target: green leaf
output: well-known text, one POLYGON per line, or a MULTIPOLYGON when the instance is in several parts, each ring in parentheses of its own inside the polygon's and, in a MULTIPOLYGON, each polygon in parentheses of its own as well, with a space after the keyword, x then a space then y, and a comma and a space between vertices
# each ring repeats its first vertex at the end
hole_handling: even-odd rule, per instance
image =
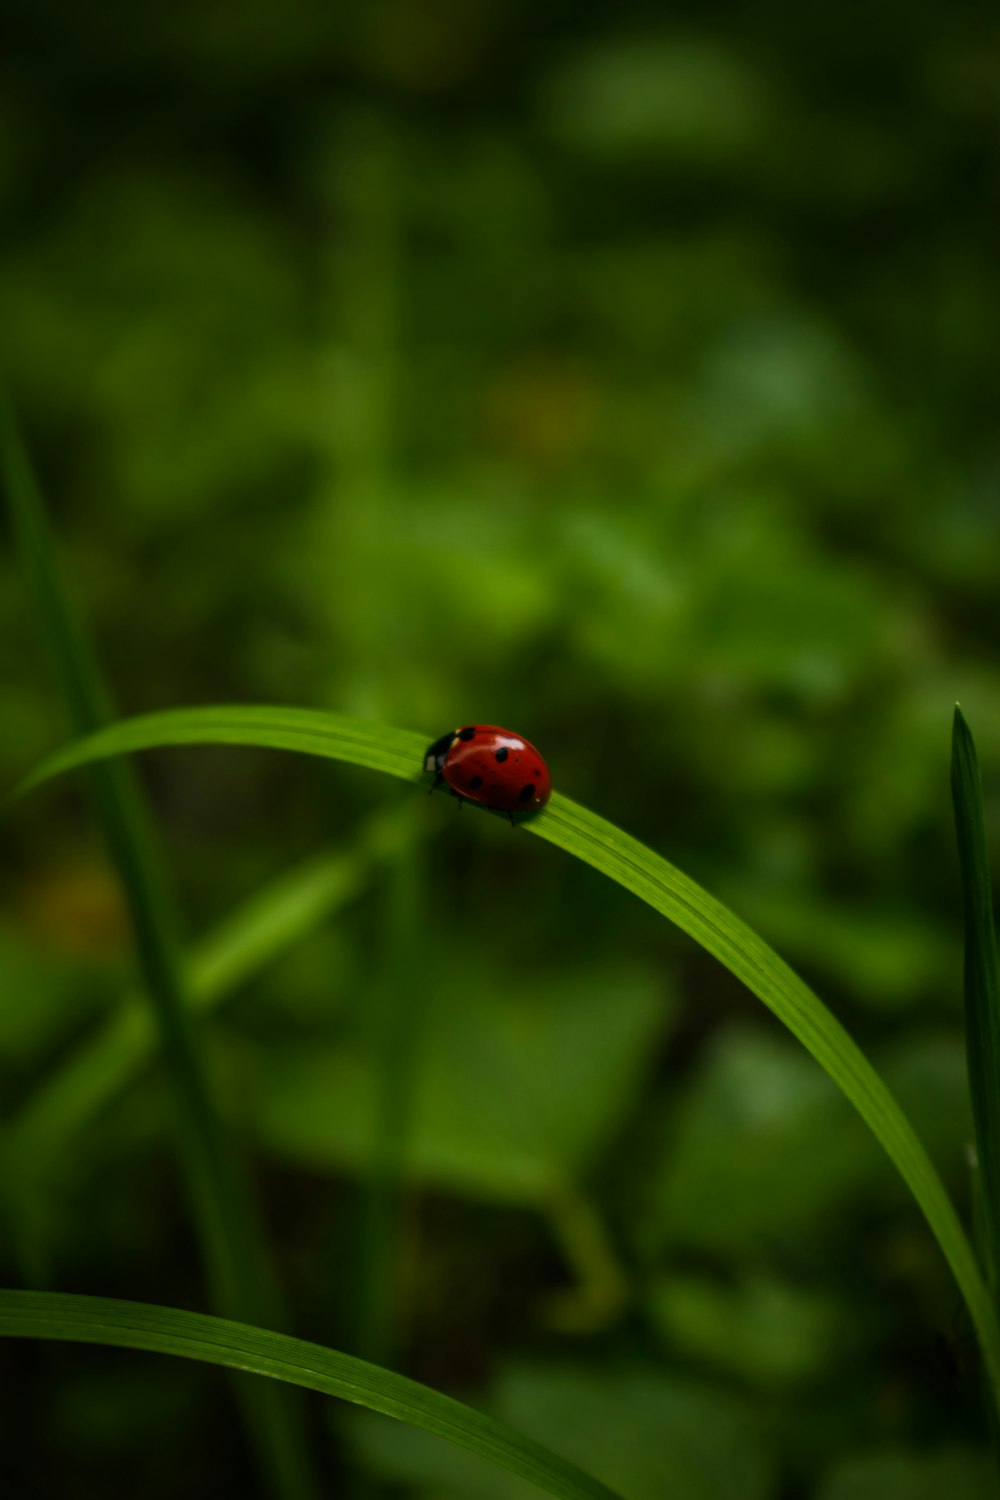
POLYGON ((562 1500, 618 1500, 613 1491, 514 1429, 426 1386, 335 1350, 270 1331, 204 1315, 155 1305, 53 1293, 0 1290, 0 1335, 99 1344, 179 1356, 265 1376, 303 1388, 339 1397, 434 1433, 529 1481, 562 1500))
MULTIPOLYGON (((676 923, 744 983, 792 1031, 854 1105, 896 1165, 920 1205, 957 1279, 981 1344, 993 1387, 1000 1388, 1000 1329, 968 1239, 933 1166, 905 1116, 874 1069, 837 1020, 792 970, 743 922, 677 868, 632 837, 557 792, 542 813, 523 825, 527 830, 577 856, 676 923)), ((418 782, 427 737, 333 714, 295 709, 235 706, 175 710, 121 722, 61 750, 46 760, 22 783, 15 797, 58 774, 109 756, 172 744, 241 744, 302 751, 388 772, 412 783, 418 782)))
MULTIPOLYGON (((433 995, 418 993, 416 1003, 426 1008, 425 1035, 420 1046, 407 1151, 407 1171, 418 1180, 482 1198, 544 1208, 554 1187, 578 1181, 620 1121, 626 1101, 634 1096, 669 1017, 669 999, 648 969, 632 961, 593 968, 563 968, 557 987, 544 975, 511 982, 502 965, 492 964, 476 986, 473 1004, 453 951, 428 964, 433 973, 433 995)), ((318 1170, 358 1169, 371 1164, 380 1071, 370 1048, 314 1041, 263 1051, 247 1106, 257 1136, 279 1157, 318 1170), (330 1098, 341 1101, 337 1111, 330 1110, 330 1098)), ((410 992, 422 988, 419 974, 410 983, 410 992)))
POLYGON ((838 1336, 849 1321, 849 1309, 830 1298, 763 1271, 750 1271, 731 1281, 704 1273, 679 1271, 661 1275, 650 1289, 647 1302, 650 1319, 662 1336, 665 1348, 707 1363, 756 1387, 794 1388, 827 1372, 837 1353, 838 1336))
POLYGON ((658 1252, 667 1247, 695 1249, 713 1256, 747 1257, 794 1237, 798 1243, 815 1243, 828 1233, 884 1161, 874 1140, 833 1084, 787 1036, 744 1023, 716 1034, 695 1072, 677 1098, 664 1165, 651 1174, 650 1209, 642 1226, 644 1236, 658 1252))
POLYGON ((965 940, 964 976, 967 1062, 974 1118, 986 1244, 987 1274, 995 1297, 1000 1287, 1000 982, 980 773, 974 741, 964 717, 956 705, 952 747, 952 787, 964 900, 965 940))
MULTIPOLYGON (((652 1161, 645 1209, 639 1230, 644 1244, 657 1254, 672 1246, 739 1261, 794 1238, 797 1243, 819 1245, 865 1203, 894 1207, 905 1189, 873 1137, 836 1087, 786 1035, 745 1023, 733 1024, 712 1038, 694 1072, 671 1100, 671 1129, 664 1143, 662 1164, 652 1161)), ((949 1033, 910 1031, 879 1050, 879 1072, 914 1124, 935 1163, 961 1180, 971 1125, 962 1044, 949 1033)))

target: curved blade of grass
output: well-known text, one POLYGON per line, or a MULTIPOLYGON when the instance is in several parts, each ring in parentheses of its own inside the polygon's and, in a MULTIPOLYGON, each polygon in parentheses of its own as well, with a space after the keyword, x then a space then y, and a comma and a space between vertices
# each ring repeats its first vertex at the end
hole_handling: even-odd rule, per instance
MULTIPOLYGON (((192 1219, 215 1305, 224 1312, 264 1322, 280 1322, 280 1297, 246 1170, 223 1131, 212 1102, 206 1073, 186 1001, 175 911, 150 818, 131 768, 124 765, 96 766, 89 778, 92 795, 129 912, 142 979, 155 1015, 176 1104, 180 1138, 180 1161, 192 1209, 192 1219)), ((0 470, 20 560, 71 719, 78 733, 92 731, 114 715, 95 653, 66 586, 40 494, 26 454, 5 402, 0 394, 0 470)), ((274 1493, 290 1500, 312 1500, 317 1495, 303 1423, 289 1393, 243 1382, 238 1391, 250 1438, 274 1493)))
POLYGON ((88 735, 51 754, 6 797, 4 806, 22 798, 29 790, 65 772, 128 753, 171 746, 196 745, 228 745, 292 751, 347 762, 426 786, 427 782, 421 769, 428 736, 331 712, 269 705, 221 705, 168 710, 121 720, 88 735))
POLYGON ((964 902, 965 951, 964 976, 967 1061, 976 1138, 986 1269, 995 1299, 1000 1283, 1000 982, 981 780, 974 739, 958 706, 954 716, 952 748, 952 787, 964 902))
MULTIPOLYGON (((749 927, 676 867, 618 828, 557 793, 525 828, 586 862, 627 889, 682 928, 760 998, 807 1048, 861 1114, 911 1189, 952 1268, 975 1327, 994 1392, 1000 1390, 1000 1329, 971 1247, 937 1173, 904 1114, 870 1063, 821 1001, 749 927)), ((108 756, 174 744, 241 744, 299 751, 341 760, 418 782, 427 737, 323 712, 281 708, 235 706, 173 710, 121 722, 55 753, 41 764, 12 795, 19 796, 51 777, 108 756)))
POLYGON ((55 1293, 0 1290, 0 1335, 107 1345, 183 1357, 269 1377, 327 1395, 339 1397, 431 1432, 532 1483, 560 1500, 620 1500, 613 1491, 533 1440, 489 1416, 417 1382, 338 1351, 267 1330, 209 1316, 155 1305, 55 1293))

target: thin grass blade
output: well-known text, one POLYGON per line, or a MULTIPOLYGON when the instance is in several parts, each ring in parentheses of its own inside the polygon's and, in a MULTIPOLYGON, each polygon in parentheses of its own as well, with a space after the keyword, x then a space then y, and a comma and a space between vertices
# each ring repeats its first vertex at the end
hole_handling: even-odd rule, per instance
MULTIPOLYGON (((795 1034, 861 1114, 913 1192, 955 1275, 979 1339, 992 1388, 1000 1391, 1000 1328, 971 1246, 929 1157, 890 1092, 855 1043, 819 999, 757 934, 700 886, 659 855, 597 815, 556 792, 545 810, 523 827, 586 862, 670 919, 729 969, 795 1034)), ((51 777, 108 756, 174 744, 240 744, 301 751, 382 771, 418 783, 427 736, 325 713, 294 709, 235 706, 176 710, 124 721, 56 752, 31 773, 12 796, 19 796, 51 777)))
POLYGON ((54 1293, 0 1290, 0 1335, 105 1345, 184 1357, 266 1377, 341 1398, 431 1432, 532 1483, 560 1500, 619 1500, 612 1490, 532 1439, 498 1421, 424 1385, 338 1351, 270 1331, 196 1313, 153 1305, 54 1293))
POLYGON ((952 748, 952 789, 963 892, 965 943, 964 979, 967 1061, 974 1120, 986 1271, 995 1300, 1000 1286, 1000 976, 980 770, 973 736, 958 706, 954 716, 952 748))

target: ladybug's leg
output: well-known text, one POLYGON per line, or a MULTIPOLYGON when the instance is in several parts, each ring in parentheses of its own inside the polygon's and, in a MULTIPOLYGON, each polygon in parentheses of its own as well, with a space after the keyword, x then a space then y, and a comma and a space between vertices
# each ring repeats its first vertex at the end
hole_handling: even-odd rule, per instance
POLYGON ((431 794, 443 783, 444 779, 442 772, 438 771, 432 784, 429 790, 429 794, 431 794))
POLYGON ((516 827, 515 821, 513 817, 512 812, 508 811, 508 818, 510 823, 512 827, 516 827))

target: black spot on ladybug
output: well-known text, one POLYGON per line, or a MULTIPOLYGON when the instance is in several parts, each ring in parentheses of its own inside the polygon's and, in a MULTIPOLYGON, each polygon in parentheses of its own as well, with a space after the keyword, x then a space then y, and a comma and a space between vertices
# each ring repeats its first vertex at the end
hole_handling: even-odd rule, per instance
POLYGON ((521 788, 519 795, 519 800, 522 804, 528 802, 534 794, 536 789, 534 783, 529 783, 521 788))
POLYGON ((458 738, 463 741, 469 741, 474 738, 476 731, 474 726, 468 726, 458 730, 458 738))
POLYGON ((495 758, 497 762, 502 763, 506 761, 510 752, 506 746, 502 746, 495 751, 495 758))
POLYGON ((483 776, 476 775, 471 778, 470 785, 471 789, 479 789, 483 784, 483 776))

